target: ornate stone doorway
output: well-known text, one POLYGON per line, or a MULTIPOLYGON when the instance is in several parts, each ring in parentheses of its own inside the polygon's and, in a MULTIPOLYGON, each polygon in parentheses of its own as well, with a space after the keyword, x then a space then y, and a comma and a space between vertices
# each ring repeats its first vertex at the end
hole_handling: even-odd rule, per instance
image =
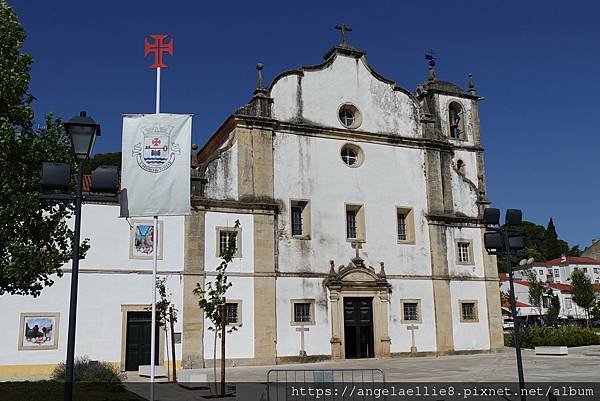
POLYGON ((358 253, 347 266, 340 266, 336 271, 334 261, 330 262, 330 272, 325 284, 329 291, 329 296, 331 312, 332 336, 330 340, 333 359, 380 357, 388 357, 390 353, 390 339, 388 333, 388 320, 389 298, 391 287, 386 278, 383 262, 378 274, 372 266, 366 266, 363 259, 359 257, 358 253))

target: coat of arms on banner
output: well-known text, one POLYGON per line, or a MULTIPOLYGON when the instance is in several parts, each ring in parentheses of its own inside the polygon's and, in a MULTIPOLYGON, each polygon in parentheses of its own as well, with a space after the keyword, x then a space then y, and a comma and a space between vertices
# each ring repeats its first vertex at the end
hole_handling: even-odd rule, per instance
POLYGON ((144 170, 153 173, 159 173, 165 171, 172 165, 175 160, 176 155, 181 155, 181 150, 179 144, 171 143, 171 134, 174 127, 160 124, 140 127, 143 134, 143 141, 134 145, 132 152, 132 157, 136 157, 137 164, 144 170))

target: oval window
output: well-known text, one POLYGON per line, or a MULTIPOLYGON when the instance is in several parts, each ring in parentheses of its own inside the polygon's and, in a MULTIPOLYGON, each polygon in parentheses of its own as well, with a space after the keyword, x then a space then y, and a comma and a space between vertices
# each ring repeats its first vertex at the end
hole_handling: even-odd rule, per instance
POLYGON ((357 167, 361 165, 363 160, 363 155, 362 151, 358 146, 350 144, 345 144, 341 150, 341 157, 343 161, 347 166, 352 167, 357 167))
POLYGON ((338 116, 339 120, 344 127, 349 128, 355 128, 359 127, 362 121, 361 114, 357 108, 353 105, 349 103, 341 105, 338 110, 338 116))

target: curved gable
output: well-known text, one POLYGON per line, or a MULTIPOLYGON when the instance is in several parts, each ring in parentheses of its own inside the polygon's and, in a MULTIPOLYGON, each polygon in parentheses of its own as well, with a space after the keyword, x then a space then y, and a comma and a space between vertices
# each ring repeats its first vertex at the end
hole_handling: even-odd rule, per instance
POLYGON ((351 103, 359 109, 362 119, 361 125, 355 130, 390 134, 395 136, 414 137, 419 136, 418 111, 418 103, 410 92, 399 87, 392 81, 382 77, 369 66, 362 52, 343 50, 335 47, 325 62, 317 66, 303 67, 298 70, 284 72, 274 79, 269 89, 273 103, 272 108, 273 118, 282 121, 304 123, 340 129, 345 129, 338 117, 338 109, 342 104, 351 103))

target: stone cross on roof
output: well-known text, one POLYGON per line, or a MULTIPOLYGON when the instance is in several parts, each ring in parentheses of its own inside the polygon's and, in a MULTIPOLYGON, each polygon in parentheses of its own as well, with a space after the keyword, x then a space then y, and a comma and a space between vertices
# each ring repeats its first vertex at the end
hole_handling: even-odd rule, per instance
POLYGON ((351 32, 352 30, 353 29, 349 26, 345 24, 338 24, 340 25, 336 25, 335 28, 336 29, 341 31, 342 39, 342 45, 346 45, 346 32, 351 32))

